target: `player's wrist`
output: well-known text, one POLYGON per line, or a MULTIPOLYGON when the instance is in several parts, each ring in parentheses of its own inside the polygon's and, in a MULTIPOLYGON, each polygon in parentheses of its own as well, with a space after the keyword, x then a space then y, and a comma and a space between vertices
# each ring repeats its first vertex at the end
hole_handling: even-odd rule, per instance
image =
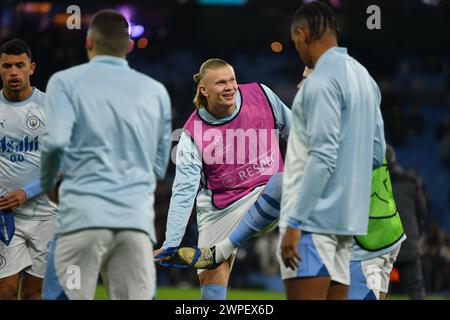
POLYGON ((299 230, 301 230, 301 225, 302 225, 301 221, 298 220, 292 217, 289 217, 288 220, 287 225, 292 228, 299 230))
POLYGON ((31 190, 30 192, 29 188, 25 187, 23 188, 22 188, 17 191, 22 192, 23 192, 23 193, 25 200, 28 200, 31 196, 31 190))

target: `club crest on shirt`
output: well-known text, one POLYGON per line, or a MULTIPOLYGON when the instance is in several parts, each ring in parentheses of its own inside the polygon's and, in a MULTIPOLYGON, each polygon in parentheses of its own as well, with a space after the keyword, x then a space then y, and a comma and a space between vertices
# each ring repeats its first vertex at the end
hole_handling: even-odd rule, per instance
POLYGON ((0 269, 4 268, 6 264, 6 258, 4 256, 0 255, 0 269))
POLYGON ((30 129, 35 130, 40 127, 41 123, 40 119, 36 116, 35 115, 31 115, 26 121, 27 127, 30 129))

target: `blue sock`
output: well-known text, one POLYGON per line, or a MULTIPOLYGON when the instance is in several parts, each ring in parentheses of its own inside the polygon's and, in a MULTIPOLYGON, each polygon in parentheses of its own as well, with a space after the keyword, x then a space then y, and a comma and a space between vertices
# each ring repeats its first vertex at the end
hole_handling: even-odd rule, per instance
POLYGON ((201 299, 204 300, 225 300, 226 298, 227 288, 221 285, 215 284, 207 284, 209 285, 205 285, 201 286, 201 299))
POLYGON ((243 245, 245 241, 246 241, 270 225, 279 218, 280 212, 280 206, 282 186, 282 173, 277 173, 269 179, 261 195, 244 216, 238 225, 233 231, 229 237, 229 239, 234 246, 235 247, 239 247, 243 245))

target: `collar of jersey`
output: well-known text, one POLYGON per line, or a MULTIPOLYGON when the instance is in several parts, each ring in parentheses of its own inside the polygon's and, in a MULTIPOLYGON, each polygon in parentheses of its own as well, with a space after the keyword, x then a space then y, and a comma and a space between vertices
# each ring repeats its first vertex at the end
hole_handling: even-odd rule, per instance
POLYGON ((221 118, 216 117, 210 113, 208 111, 205 107, 200 108, 198 111, 201 118, 208 123, 216 125, 217 124, 221 124, 226 122, 234 118, 239 111, 241 106, 241 99, 240 92, 238 89, 236 96, 236 107, 232 114, 226 116, 221 118))
POLYGON ((98 55, 91 59, 90 63, 105 63, 120 66, 128 66, 128 61, 122 58, 106 55, 98 55))
POLYGON ((24 106, 25 105, 29 103, 32 99, 36 92, 35 87, 32 87, 32 94, 24 100, 20 101, 8 101, 4 95, 3 88, 0 92, 0 101, 11 106, 18 107, 24 106))
POLYGON ((317 70, 318 67, 325 62, 337 55, 343 54, 347 54, 347 48, 341 47, 333 47, 331 48, 330 48, 321 55, 315 65, 314 69, 317 70))

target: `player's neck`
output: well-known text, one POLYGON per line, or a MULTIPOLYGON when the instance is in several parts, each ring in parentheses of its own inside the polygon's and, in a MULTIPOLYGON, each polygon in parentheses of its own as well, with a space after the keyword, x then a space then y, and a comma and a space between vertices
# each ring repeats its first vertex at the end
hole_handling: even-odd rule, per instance
POLYGON ((98 56, 109 56, 122 59, 126 59, 126 56, 118 55, 113 55, 109 53, 105 53, 94 50, 90 50, 92 51, 88 51, 87 56, 88 54, 88 60, 90 61, 94 58, 98 56))
POLYGON ((230 115, 235 111, 236 107, 235 103, 234 105, 225 107, 215 107, 207 106, 206 108, 208 112, 212 115, 217 118, 223 118, 230 115))
POLYGON ((3 94, 6 99, 7 100, 13 102, 18 102, 23 101, 30 97, 31 96, 33 92, 33 88, 31 86, 27 86, 27 87, 20 91, 12 91, 12 92, 5 89, 3 90, 3 94))
POLYGON ((314 67, 319 59, 325 52, 331 48, 339 46, 338 45, 335 37, 328 37, 323 39, 319 42, 317 42, 313 49, 311 51, 311 55, 314 67))

